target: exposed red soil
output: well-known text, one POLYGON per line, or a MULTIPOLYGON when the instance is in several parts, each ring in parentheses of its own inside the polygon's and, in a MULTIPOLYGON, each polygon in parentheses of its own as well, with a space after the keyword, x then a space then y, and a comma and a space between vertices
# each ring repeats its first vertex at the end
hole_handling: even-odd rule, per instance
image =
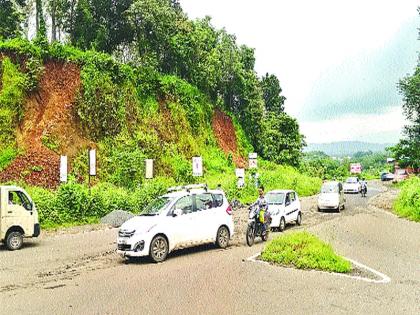
POLYGON ((59 183, 59 155, 62 154, 71 157, 77 154, 79 150, 92 144, 82 134, 75 119, 74 110, 74 101, 80 86, 80 69, 74 64, 55 62, 50 61, 45 64, 45 68, 39 84, 39 89, 28 97, 25 106, 25 112, 23 120, 18 129, 17 136, 18 147, 25 150, 25 154, 17 158, 10 166, 0 173, 0 181, 23 179, 30 184, 51 188, 56 187, 59 183), (55 153, 42 144, 42 137, 48 137, 58 144, 58 148, 55 153))
POLYGON ((40 151, 32 151, 16 158, 7 169, 0 173, 0 181, 2 182, 22 180, 29 184, 53 189, 56 188, 59 182, 59 156, 48 150, 44 150, 40 151))
POLYGON ((216 110, 213 116, 212 123, 213 130, 215 135, 218 142, 219 147, 227 154, 232 154, 233 160, 237 167, 245 167, 245 159, 239 154, 238 150, 237 139, 234 125, 231 118, 220 110, 216 110))

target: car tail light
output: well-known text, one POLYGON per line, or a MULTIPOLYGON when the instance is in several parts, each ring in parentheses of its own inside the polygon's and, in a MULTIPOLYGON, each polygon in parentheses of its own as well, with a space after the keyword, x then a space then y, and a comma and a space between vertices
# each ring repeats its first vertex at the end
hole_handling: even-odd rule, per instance
POLYGON ((232 215, 232 211, 233 213, 231 206, 229 205, 226 210, 226 212, 228 215, 232 215))

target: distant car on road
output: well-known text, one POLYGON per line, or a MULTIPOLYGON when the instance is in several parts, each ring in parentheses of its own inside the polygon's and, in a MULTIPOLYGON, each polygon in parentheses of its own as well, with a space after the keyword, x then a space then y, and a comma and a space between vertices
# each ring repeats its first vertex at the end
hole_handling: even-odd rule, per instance
POLYGON ((381 181, 389 181, 394 180, 395 177, 394 174, 387 172, 383 172, 381 175, 381 181))
POLYGON ((208 190, 205 185, 192 185, 168 189, 168 193, 154 200, 143 210, 141 214, 125 222, 119 230, 117 241, 117 252, 122 256, 127 258, 149 256, 155 262, 161 262, 165 260, 170 252, 177 249, 186 248, 208 243, 214 243, 221 248, 226 248, 234 232, 234 228, 232 216, 232 210, 223 191, 219 190, 208 190))
POLYGON ((318 198, 318 211, 329 209, 333 209, 339 212, 340 210, 345 208, 345 202, 343 186, 340 182, 332 181, 330 182, 326 182, 322 185, 321 192, 318 198))
POLYGON ((268 205, 268 210, 271 215, 272 221, 270 227, 283 231, 285 228, 287 223, 295 222, 296 224, 300 225, 302 221, 301 206, 300 201, 298 195, 295 191, 291 190, 273 190, 268 192, 267 192, 265 197, 267 201, 268 205))
POLYGON ((361 184, 358 178, 356 177, 348 177, 343 186, 344 193, 359 193, 361 190, 361 184))

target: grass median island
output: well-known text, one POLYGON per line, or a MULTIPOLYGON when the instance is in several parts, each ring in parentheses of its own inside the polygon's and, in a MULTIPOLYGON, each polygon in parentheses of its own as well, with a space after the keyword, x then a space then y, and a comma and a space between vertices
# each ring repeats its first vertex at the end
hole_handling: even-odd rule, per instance
POLYGON ((401 216, 413 221, 420 222, 420 177, 414 177, 400 184, 401 190, 397 199, 394 204, 394 210, 397 215, 401 216))
POLYGON ((261 259, 266 262, 273 263, 285 266, 293 266, 299 269, 313 269, 332 272, 345 273, 350 272, 352 268, 350 262, 335 253, 330 245, 322 241, 315 236, 305 231, 306 232, 299 232, 283 235, 271 241, 264 249, 261 255, 261 259))

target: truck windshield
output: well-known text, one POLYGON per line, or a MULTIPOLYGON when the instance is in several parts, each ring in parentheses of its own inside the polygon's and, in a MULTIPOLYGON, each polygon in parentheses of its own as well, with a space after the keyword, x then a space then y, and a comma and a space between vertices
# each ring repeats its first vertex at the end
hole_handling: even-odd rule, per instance
POLYGON ((150 203, 140 214, 141 215, 155 215, 159 214, 170 204, 173 199, 174 198, 164 197, 159 197, 150 203))
POLYGON ((284 202, 285 197, 284 193, 269 193, 266 195, 266 199, 269 205, 282 205, 284 202))

